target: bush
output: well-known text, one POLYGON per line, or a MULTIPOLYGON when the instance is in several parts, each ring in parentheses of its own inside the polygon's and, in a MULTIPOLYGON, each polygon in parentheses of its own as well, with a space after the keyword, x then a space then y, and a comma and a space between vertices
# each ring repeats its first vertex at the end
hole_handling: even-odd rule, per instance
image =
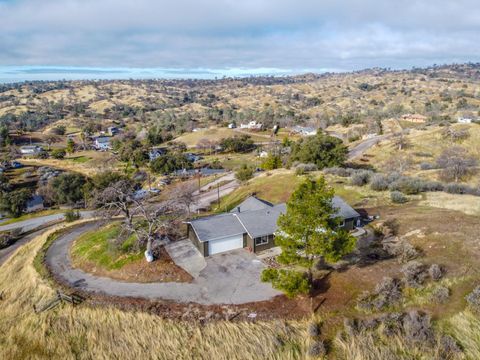
POLYGON ((415 310, 407 313, 403 320, 403 329, 405 333, 406 338, 409 342, 425 345, 433 345, 435 338, 433 329, 431 325, 431 320, 429 315, 415 310))
POLYGON ((280 156, 279 155, 269 154, 266 159, 262 162, 261 167, 262 169, 267 170, 272 170, 277 169, 282 167, 282 160, 280 156))
POLYGON ((431 296, 431 300, 436 303, 446 303, 450 295, 450 290, 446 287, 442 286, 438 286, 440 287, 435 288, 432 293, 431 296))
POLYGON ((353 169, 348 168, 334 167, 324 168, 323 170, 325 174, 329 174, 338 176, 343 177, 349 177, 352 175, 353 171, 353 169))
POLYGON ((423 170, 431 170, 436 168, 435 164, 429 163, 424 162, 420 164, 420 169, 423 170))
POLYGON ((425 181, 417 178, 413 178, 405 176, 403 176, 390 183, 389 188, 392 191, 399 191, 409 195, 416 194, 420 193, 420 192, 424 191, 425 187, 425 181))
POLYGON ((445 185, 444 190, 445 192, 453 194, 466 194, 470 192, 470 187, 466 185, 462 184, 454 183, 449 183, 445 185))
POLYGON ((318 323, 317 322, 313 322, 309 324, 308 329, 308 333, 310 337, 315 337, 319 336, 321 332, 320 331, 320 327, 318 323))
POLYGON ((51 156, 55 159, 63 159, 66 155, 66 151, 63 149, 53 149, 51 152, 51 156))
POLYGON ((462 350, 454 338, 448 335, 444 335, 439 339, 440 357, 443 359, 450 359, 455 358, 455 355, 457 355, 463 352, 462 350))
POLYGON ((398 191, 392 191, 390 194, 391 201, 394 203, 405 203, 409 200, 408 199, 402 192, 398 191))
POLYGON ((383 191, 388 189, 389 184, 388 180, 386 176, 381 174, 375 174, 374 176, 373 174, 370 184, 370 188, 375 191, 383 191))
POLYGON ((240 168, 235 172, 235 176, 239 181, 243 182, 247 181, 253 177, 254 169, 251 167, 245 164, 243 164, 241 168, 240 168))
POLYGON ((440 280, 443 276, 444 271, 443 270, 438 264, 433 264, 429 267, 428 271, 431 279, 435 281, 436 281, 440 280))
POLYGON ((318 170, 317 166, 314 164, 306 164, 300 163, 295 166, 295 171, 296 175, 301 175, 318 170))
POLYGON ((77 210, 75 211, 71 209, 69 209, 64 213, 64 217, 66 222, 72 222, 77 220, 80 219, 81 216, 79 211, 77 210))
POLYGON ((402 293, 401 284, 399 280, 393 278, 385 277, 381 282, 377 284, 373 292, 374 293, 365 292, 361 294, 358 300, 358 307, 365 310, 373 310, 371 309, 379 310, 388 307, 392 306, 398 303, 402 297, 402 293))
POLYGON ((466 296, 465 298, 468 304, 475 310, 479 311, 480 309, 480 286, 476 286, 471 293, 466 296))
POLYGON ((425 281, 427 274, 425 267, 426 266, 417 261, 412 261, 404 265, 401 271, 404 275, 405 284, 411 287, 418 287, 422 285, 425 281))
POLYGON ((355 186, 363 186, 367 184, 370 180, 372 173, 371 171, 363 170, 359 170, 361 171, 357 171, 351 176, 350 183, 355 186))
POLYGON ((305 273, 297 271, 289 270, 268 268, 268 269, 263 270, 261 277, 261 282, 270 282, 272 285, 272 287, 285 293, 287 297, 292 298, 298 295, 303 294, 307 294, 310 290, 310 286, 309 282, 305 273))
POLYGON ((0 249, 6 248, 7 247, 11 245, 15 242, 15 238, 11 233, 7 232, 4 232, 0 234, 0 249))
POLYGON ((318 341, 313 342, 310 346, 308 350, 308 356, 313 357, 321 357, 325 356, 327 352, 326 349, 324 342, 322 340, 318 340, 318 341))

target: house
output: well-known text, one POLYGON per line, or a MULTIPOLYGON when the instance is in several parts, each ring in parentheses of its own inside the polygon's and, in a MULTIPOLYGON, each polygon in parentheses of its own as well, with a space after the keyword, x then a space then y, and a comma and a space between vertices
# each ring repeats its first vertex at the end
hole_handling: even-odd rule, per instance
POLYGON ((96 137, 94 141, 94 146, 96 150, 102 151, 111 150, 110 137, 102 136, 98 136, 100 137, 96 137))
MULTIPOLYGON (((187 222, 187 235, 203 256, 207 256, 241 248, 247 248, 254 252, 259 252, 275 246, 274 239, 279 215, 286 212, 286 203, 274 205, 251 195, 243 202, 230 212, 196 219, 187 222)), ((360 215, 343 200, 336 195, 333 199, 334 207, 338 209, 338 216, 344 220, 341 226, 348 230, 354 229, 358 220, 360 219, 360 215)))
POLYGON ((149 160, 152 161, 166 154, 167 150, 165 147, 157 147, 159 148, 154 148, 150 149, 149 154, 149 160))
POLYGON ((403 121, 407 121, 413 123, 424 123, 429 119, 425 116, 420 114, 405 114, 401 116, 401 118, 403 121))
POLYGON ((22 146, 20 147, 20 151, 22 155, 35 155, 41 152, 42 150, 42 148, 40 146, 36 145, 28 145, 26 146, 22 146))
POLYGON ((196 162, 202 159, 203 159, 203 157, 199 155, 192 153, 186 153, 185 155, 186 159, 190 162, 196 162))
POLYGON ((229 129, 235 129, 237 127, 235 123, 230 123, 228 126, 229 129))
POLYGON ((458 121, 458 123, 468 124, 472 123, 473 120, 470 118, 463 117, 459 117, 457 121, 458 121))
POLYGON ((261 158, 265 158, 268 157, 269 153, 266 151, 262 151, 257 155, 261 158))
POLYGON ((294 132, 303 136, 312 136, 317 134, 317 129, 310 127, 296 126, 292 128, 293 132, 294 132))
POLYGON ((38 195, 34 195, 31 199, 27 201, 26 206, 26 212, 28 213, 36 211, 43 210, 44 208, 44 201, 42 196, 38 195))
POLYGON ((119 128, 112 126, 107 128, 107 132, 110 136, 114 136, 118 134, 120 132, 119 128))
POLYGON ((255 121, 251 121, 247 124, 242 124, 241 123, 240 128, 245 129, 261 130, 264 124, 258 123, 255 121))
POLYGON ((199 168, 201 169, 183 169, 177 170, 172 173, 172 176, 181 177, 185 178, 199 175, 202 176, 209 176, 213 175, 222 174, 227 172, 223 169, 199 168))

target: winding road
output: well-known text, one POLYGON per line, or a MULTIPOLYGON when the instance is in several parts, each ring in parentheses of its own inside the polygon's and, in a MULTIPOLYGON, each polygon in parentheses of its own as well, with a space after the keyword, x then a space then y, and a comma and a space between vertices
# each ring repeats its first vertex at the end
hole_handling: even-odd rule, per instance
MULTIPOLYGON (((59 280, 74 288, 90 292, 115 296, 170 300, 183 303, 196 303, 205 305, 220 304, 239 304, 267 300, 281 294, 268 284, 259 281, 261 272, 266 267, 255 256, 244 249, 240 249, 226 254, 218 254, 205 259, 205 267, 195 275, 192 283, 178 283, 174 282, 162 283, 140 283, 119 281, 109 278, 96 276, 72 267, 69 251, 70 247, 74 240, 87 231, 94 230, 98 225, 94 223, 89 223, 73 229, 68 233, 61 236, 53 242, 46 254, 46 263, 59 280)), ((197 250, 195 254, 189 254, 189 256, 201 256, 197 250)))

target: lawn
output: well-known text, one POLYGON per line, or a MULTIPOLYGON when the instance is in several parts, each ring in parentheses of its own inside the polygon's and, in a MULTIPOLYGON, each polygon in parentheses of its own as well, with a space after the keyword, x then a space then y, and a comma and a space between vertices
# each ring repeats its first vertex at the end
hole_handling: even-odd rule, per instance
POLYGON ((120 269, 127 264, 140 259, 144 256, 142 251, 132 251, 132 246, 135 240, 134 236, 128 237, 121 246, 117 249, 111 242, 121 235, 121 225, 117 222, 96 230, 85 233, 77 239, 72 247, 71 252, 74 260, 91 262, 108 270, 120 269))
POLYGON ((146 262, 143 251, 135 249, 136 236, 132 234, 125 239, 121 244, 115 245, 114 241, 121 236, 122 229, 119 222, 115 222, 92 231, 86 232, 75 241, 71 249, 72 262, 74 266, 95 275, 108 277, 129 282, 167 282, 171 281, 180 282, 188 282, 192 280, 191 276, 181 268, 176 265, 165 250, 161 247, 159 258, 151 263, 146 262))

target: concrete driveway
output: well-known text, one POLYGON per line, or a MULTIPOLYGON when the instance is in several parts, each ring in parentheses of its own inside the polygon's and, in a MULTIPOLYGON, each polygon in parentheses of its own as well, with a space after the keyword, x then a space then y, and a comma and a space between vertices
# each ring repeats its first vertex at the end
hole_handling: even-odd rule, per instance
POLYGON ((104 277, 99 277, 72 267, 69 252, 70 246, 75 239, 86 231, 95 229, 95 224, 87 224, 74 229, 58 238, 51 246, 47 252, 46 261, 54 273, 64 282, 72 287, 95 293, 103 293, 108 295, 128 297, 140 297, 154 299, 162 299, 185 303, 193 302, 206 305, 219 304, 240 304, 268 300, 282 293, 272 289, 270 284, 260 282, 260 275, 265 266, 256 256, 243 249, 212 256, 205 259, 205 267, 199 271, 200 263, 195 254, 190 253, 185 243, 176 250, 178 251, 177 258, 184 252, 183 266, 191 259, 196 258, 197 265, 190 267, 190 271, 197 274, 191 283, 142 283, 124 282, 104 277))

